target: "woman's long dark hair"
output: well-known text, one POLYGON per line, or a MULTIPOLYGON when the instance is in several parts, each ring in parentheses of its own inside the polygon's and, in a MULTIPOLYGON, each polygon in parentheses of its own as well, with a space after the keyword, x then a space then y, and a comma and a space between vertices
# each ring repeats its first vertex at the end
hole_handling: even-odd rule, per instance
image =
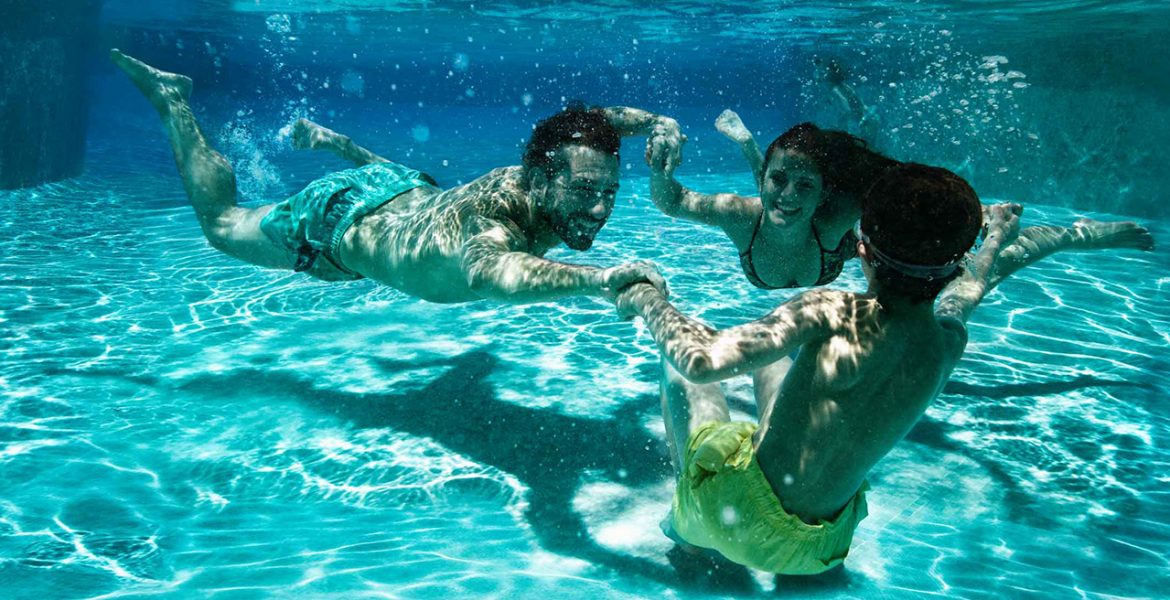
POLYGON ((825 192, 836 195, 842 195, 859 204, 875 181, 888 169, 901 163, 871 149, 865 141, 844 131, 822 129, 811 123, 805 122, 792 127, 774 140, 768 147, 765 154, 765 168, 775 153, 781 150, 793 150, 809 156, 821 174, 825 192))

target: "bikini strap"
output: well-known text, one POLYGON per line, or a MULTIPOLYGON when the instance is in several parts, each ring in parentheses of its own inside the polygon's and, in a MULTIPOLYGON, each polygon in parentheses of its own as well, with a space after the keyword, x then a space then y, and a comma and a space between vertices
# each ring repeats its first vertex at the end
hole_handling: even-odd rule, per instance
MULTIPOLYGON (((761 202, 761 211, 759 217, 758 217, 754 227, 753 232, 746 250, 740 256, 748 256, 750 261, 750 257, 755 239, 756 239, 761 228, 765 212, 762 205, 762 199, 761 202)), ((754 272, 754 265, 753 270, 754 272)))
POLYGON ((814 220, 810 221, 810 225, 816 242, 821 253, 829 252, 829 250, 826 250, 822 242, 820 237, 819 232, 815 224, 815 215, 814 220))
POLYGON ((798 287, 798 283, 794 281, 785 286, 773 286, 764 281, 759 275, 756 269, 752 255, 752 250, 756 239, 761 228, 765 212, 761 205, 761 212, 754 229, 750 240, 746 250, 739 254, 741 267, 751 283, 758 288, 771 290, 798 287))

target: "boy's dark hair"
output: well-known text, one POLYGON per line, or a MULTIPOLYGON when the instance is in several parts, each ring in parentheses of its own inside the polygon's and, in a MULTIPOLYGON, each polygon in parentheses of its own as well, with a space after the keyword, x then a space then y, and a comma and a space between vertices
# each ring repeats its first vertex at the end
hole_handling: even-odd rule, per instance
POLYGON ((768 147, 765 154, 765 169, 776 152, 784 149, 797 151, 808 156, 815 164, 822 178, 824 190, 828 193, 846 195, 859 203, 875 180, 887 169, 901 163, 872 150, 865 141, 844 131, 822 129, 811 123, 805 122, 792 127, 774 140, 768 147))
POLYGON ((933 301, 939 292, 963 271, 958 266, 949 274, 931 277, 909 272, 916 266, 929 268, 958 263, 972 246, 982 227, 982 208, 976 193, 964 179, 946 169, 913 163, 904 163, 889 170, 873 184, 863 203, 860 226, 870 248, 870 263, 884 290, 907 296, 915 302, 933 301))
POLYGON ((566 145, 580 145, 608 154, 617 156, 620 148, 620 135, 601 109, 594 107, 588 107, 580 101, 574 101, 561 111, 537 123, 523 155, 522 164, 525 169, 541 169, 549 178, 562 166, 558 158, 557 150, 566 145))

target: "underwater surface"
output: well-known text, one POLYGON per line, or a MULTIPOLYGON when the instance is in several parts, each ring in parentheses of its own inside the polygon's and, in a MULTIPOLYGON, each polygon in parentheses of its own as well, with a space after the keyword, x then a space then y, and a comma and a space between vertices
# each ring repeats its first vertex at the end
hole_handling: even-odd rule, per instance
MULTIPOLYGON (((1170 276, 1161 161, 1166 141, 1168 9, 1154 2, 918 3, 664 3, 647 8, 626 3, 198 1, 106 1, 93 50, 86 173, 79 178, 0 195, 0 597, 694 597, 778 594, 797 597, 1150 598, 1170 590, 1170 358, 1170 276), (971 322, 971 342, 951 381, 914 430, 870 473, 870 516, 861 523, 843 572, 810 580, 702 570, 687 565, 658 528, 673 490, 658 398, 658 355, 642 323, 621 321, 609 304, 585 298, 525 306, 428 304, 367 281, 331 283, 239 263, 207 246, 189 206, 156 114, 104 56, 111 45, 195 80, 192 105, 210 142, 232 161, 245 205, 273 202, 347 163, 329 155, 292 149, 285 126, 307 116, 451 186, 517 160, 531 125, 570 100, 639 107, 678 118, 689 138, 679 179, 694 190, 753 193, 751 176, 737 149, 710 125, 724 107, 737 110, 763 143, 801 119, 836 127, 839 118, 813 74, 815 57, 839 58, 884 124, 881 148, 897 158, 941 164, 968 176, 983 198, 1024 202, 1023 224, 1068 224, 1078 218, 1137 219, 1150 227, 1159 249, 1059 254, 1016 274, 983 301, 971 322)), ((732 246, 717 230, 665 217, 651 205, 640 137, 622 144, 622 185, 614 215, 588 253, 556 248, 549 258, 600 266, 644 258, 662 266, 679 309, 720 328, 759 318, 796 291, 759 291, 744 280, 732 246)), ((727 382, 734 415, 754 416, 748 377, 727 382)), ((865 281, 852 262, 832 287, 859 290, 865 281)))

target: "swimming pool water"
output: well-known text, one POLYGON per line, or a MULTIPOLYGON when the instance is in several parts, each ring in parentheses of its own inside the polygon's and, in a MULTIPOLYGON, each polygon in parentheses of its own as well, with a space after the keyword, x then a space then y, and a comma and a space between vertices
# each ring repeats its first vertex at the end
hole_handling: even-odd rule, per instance
MULTIPOLYGON (((313 597, 715 597, 770 594, 832 598, 1151 598, 1170 590, 1170 408, 1170 315, 1165 188, 1167 9, 1153 0, 1006 2, 743 3, 687 0, 643 6, 614 0, 563 3, 328 0, 105 0, 89 71, 92 90, 86 176, 0 196, 0 598, 313 597), (883 118, 882 148, 899 158, 942 164, 969 178, 987 201, 998 194, 1027 205, 1023 225, 1125 217, 1086 208, 1133 214, 1151 228, 1160 249, 1059 255, 1017 274, 984 301, 971 323, 971 343, 950 384, 912 432, 871 472, 870 516, 861 523, 844 572, 807 581, 716 570, 679 556, 658 529, 672 492, 657 394, 658 356, 641 323, 619 321, 611 307, 590 298, 527 306, 426 304, 365 281, 329 284, 237 263, 208 247, 195 223, 156 115, 103 55, 109 45, 195 77, 193 104, 209 140, 233 162, 244 202, 275 201, 344 163, 332 157, 291 150, 280 129, 299 116, 312 118, 451 186, 515 161, 533 123, 572 99, 649 108, 678 118, 689 138, 678 176, 695 190, 751 193, 753 185, 737 150, 710 127, 722 108, 736 108, 762 143, 799 120, 841 124, 811 66, 815 58, 842 57, 860 94, 883 118)), ((589 253, 554 249, 553 259, 602 265, 643 258, 661 265, 681 310, 722 328, 761 316, 793 293, 760 291, 745 282, 731 245, 714 230, 664 217, 648 201, 647 173, 636 137, 622 148, 622 185, 615 214, 589 253)), ((752 416, 748 379, 727 382, 734 413, 752 416)), ((833 286, 858 290, 864 281, 853 263, 833 286)))
MULTIPOLYGON (((844 575, 817 583, 679 574, 667 559, 670 546, 656 528, 669 503, 670 484, 657 397, 657 356, 641 324, 618 321, 611 307, 589 299, 516 307, 484 303, 450 306, 425 304, 367 282, 330 284, 235 263, 206 246, 183 196, 160 131, 144 103, 132 110, 142 132, 93 140, 86 178, 0 195, 0 509, 0 595, 20 598, 166 595, 463 597, 468 595, 585 597, 698 596, 771 590, 814 596, 1149 597, 1169 583, 1170 510, 1166 501, 1167 425, 1168 262, 1164 251, 1059 255, 1016 275, 984 302, 973 321, 970 347, 946 392, 909 436, 872 472, 871 515, 861 525, 844 575)), ((659 215, 648 201, 644 165, 627 168, 614 218, 588 253, 557 249, 551 257, 602 265, 638 258, 660 263, 681 309, 722 327, 761 316, 790 293, 756 291, 739 274, 732 247, 713 231, 659 215)), ((292 150, 272 153, 265 171, 241 171, 241 187, 257 185, 284 195, 339 161, 292 150)), ((751 189, 747 171, 684 176, 684 183, 702 190, 751 189)), ((1081 213, 1031 204, 1024 223, 1069 223, 1081 213)), ((735 411, 752 415, 746 379, 730 381, 735 411)), ((857 290, 862 277, 852 264, 836 285, 857 290)), ((232 133, 219 131, 212 143, 234 149, 232 133)), ((509 164, 509 154, 473 158, 509 164)), ((1150 224, 1160 243, 1167 228, 1150 224)))

